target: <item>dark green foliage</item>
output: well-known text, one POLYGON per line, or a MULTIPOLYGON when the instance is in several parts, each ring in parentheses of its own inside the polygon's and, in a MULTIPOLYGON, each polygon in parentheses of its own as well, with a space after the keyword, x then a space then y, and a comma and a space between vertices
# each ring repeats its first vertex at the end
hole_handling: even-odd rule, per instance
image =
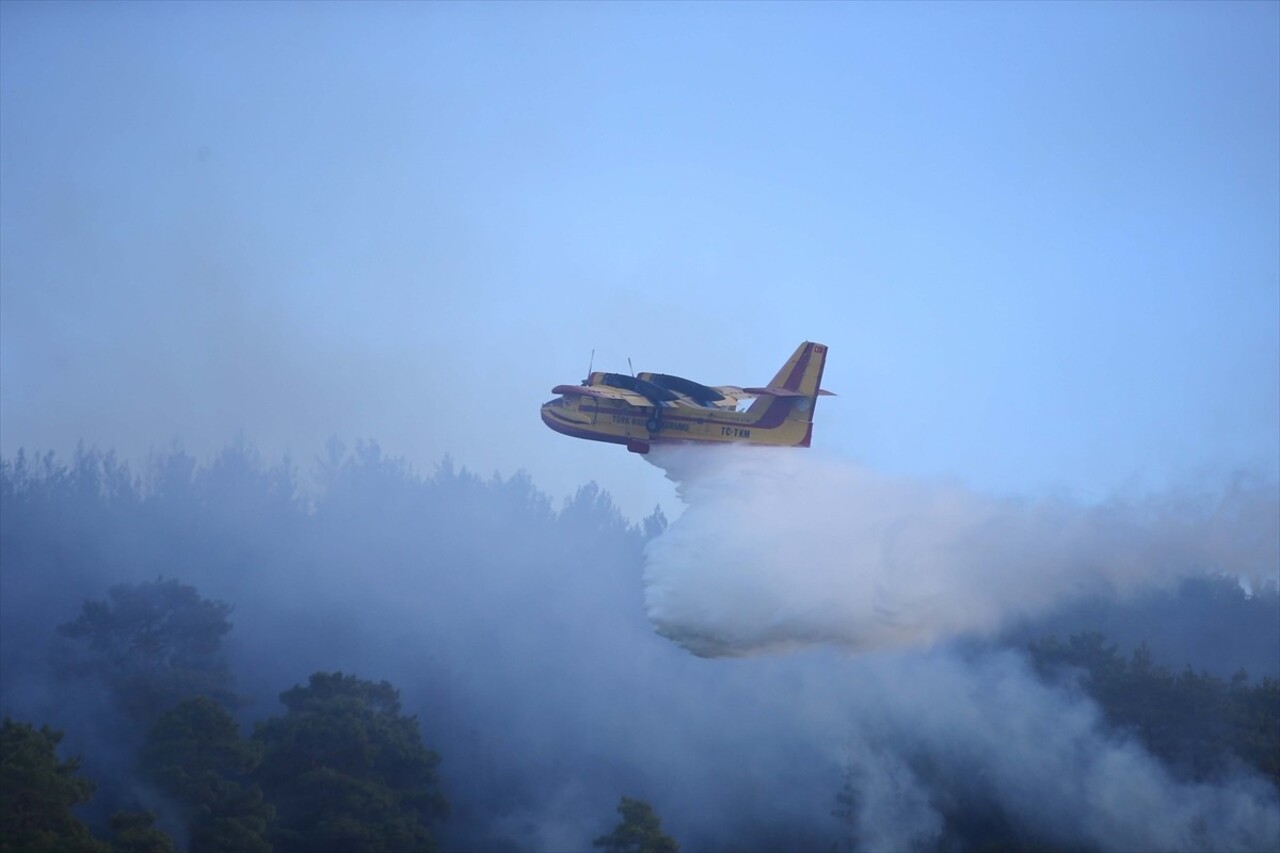
POLYGON ((87 827, 71 813, 71 807, 88 800, 95 786, 77 775, 79 759, 59 762, 55 752, 63 734, 46 726, 36 730, 33 726, 6 718, 0 726, 0 850, 4 853, 37 853, 41 851, 89 851, 93 853, 106 853, 108 846, 92 837, 87 827))
POLYGON ((1188 668, 1178 675, 1155 662, 1148 647, 1141 643, 1127 660, 1099 633, 1072 634, 1065 643, 1052 636, 1029 646, 1033 661, 1042 674, 1054 676, 1077 668, 1088 675, 1082 686, 1099 704, 1110 723, 1134 733, 1148 749, 1184 777, 1203 782, 1228 770, 1232 758, 1245 761, 1280 786, 1280 682, 1269 678, 1251 687, 1243 670, 1229 683, 1206 673, 1196 673, 1188 668))
POLYGON ((176 848, 172 839, 160 829, 154 827, 155 815, 150 812, 118 812, 109 819, 113 837, 111 849, 114 853, 175 853, 176 848))
POLYGON ((1230 685, 1230 724, 1233 735, 1233 749, 1280 787, 1280 680, 1264 679, 1259 685, 1249 688, 1244 678, 1237 676, 1230 685))
POLYGON ((1074 849, 1061 847, 1044 837, 1039 826, 1009 811, 1001 797, 995 795, 979 768, 925 754, 913 755, 909 763, 913 773, 930 793, 930 804, 943 819, 940 836, 932 842, 940 850, 971 850, 986 853, 1012 853, 1016 851, 1042 853, 1074 849))
MULTIPOLYGON (((387 667, 404 667, 401 644, 406 638, 461 637, 457 615, 481 609, 510 630, 531 614, 562 608, 576 617, 537 622, 556 637, 505 649, 493 677, 581 685, 606 680, 612 658, 606 643, 560 658, 544 654, 545 647, 568 648, 582 636, 587 619, 612 627, 627 619, 648 637, 645 612, 635 604, 640 584, 638 528, 629 528, 607 496, 591 489, 594 500, 575 503, 568 526, 527 475, 486 478, 447 462, 424 476, 371 442, 344 449, 335 441, 321 467, 317 491, 303 497, 293 485, 291 465, 268 463, 242 440, 207 462, 176 449, 158 452, 135 477, 110 454, 91 450, 70 461, 51 454, 0 457, 0 699, 25 717, 74 728, 79 741, 108 736, 111 743, 84 746, 97 786, 91 824, 104 838, 110 812, 135 806, 136 778, 129 761, 163 707, 148 710, 148 718, 128 720, 114 701, 106 708, 95 702, 98 683, 107 694, 109 663, 82 638, 62 637, 52 628, 76 618, 85 599, 112 604, 105 591, 112 583, 153 581, 161 571, 213 598, 235 603, 235 632, 221 641, 239 692, 269 698, 296 681, 299 673, 343 667, 384 652, 387 667), (581 558, 584 547, 602 564, 624 566, 634 585, 627 587, 610 574, 547 580, 546 568, 581 558), (433 592, 408 624, 386 591, 411 584, 433 592), (75 654, 76 671, 93 674, 69 688, 53 675, 65 671, 55 651, 75 654), (388 622, 371 626, 367 615, 376 609, 388 622), (600 678, 581 676, 596 667, 600 678)), ((450 799, 466 806, 470 821, 451 821, 449 843, 479 849, 494 847, 500 834, 483 816, 522 810, 578 775, 577 762, 598 750, 594 741, 573 736, 595 693, 529 692, 513 713, 525 727, 556 731, 569 748, 553 767, 520 744, 508 751, 481 747, 493 738, 471 719, 475 708, 455 697, 456 680, 440 677, 449 655, 434 652, 412 667, 423 677, 403 699, 417 711, 427 684, 445 700, 431 728, 462 754, 489 756, 451 778, 450 799), (581 710, 567 715, 561 707, 567 700, 581 710)))
POLYGON ((230 605, 201 598, 196 589, 173 580, 160 579, 149 583, 116 585, 108 591, 108 601, 86 601, 79 619, 59 627, 59 634, 80 642, 75 659, 67 667, 68 673, 97 678, 106 686, 120 710, 130 719, 148 726, 158 715, 188 697, 206 696, 224 703, 234 702, 232 677, 221 652, 221 641, 230 629, 230 605))
POLYGON ((604 850, 608 853, 678 853, 679 845, 673 838, 662 833, 660 820, 649 803, 639 799, 623 796, 616 809, 623 818, 611 833, 597 838, 593 841, 593 846, 604 850))
POLYGON ((259 760, 257 745, 241 739, 237 724, 221 706, 204 696, 184 701, 161 717, 149 732, 140 757, 140 771, 170 797, 181 804, 192 851, 242 851, 246 853, 269 853, 271 848, 264 838, 273 809, 265 803, 260 788, 249 779, 259 760))
POLYGON ((277 807, 278 821, 272 839, 277 851, 426 851, 436 849, 428 825, 448 814, 448 805, 439 791, 435 771, 440 757, 423 746, 416 717, 401 716, 398 692, 388 682, 375 683, 340 673, 315 673, 306 687, 298 686, 280 694, 288 713, 259 724, 254 736, 264 753, 257 775, 268 798, 277 807))
POLYGON ((1093 632, 1104 634, 1125 655, 1145 642, 1165 660, 1227 679, 1240 666, 1256 677, 1280 678, 1280 589, 1274 581, 1254 580, 1248 593, 1236 577, 1220 575, 1188 577, 1172 589, 1162 589, 1122 600, 1106 597, 1086 598, 1012 634, 1007 638, 1020 646, 1045 636, 1068 636, 1093 632))

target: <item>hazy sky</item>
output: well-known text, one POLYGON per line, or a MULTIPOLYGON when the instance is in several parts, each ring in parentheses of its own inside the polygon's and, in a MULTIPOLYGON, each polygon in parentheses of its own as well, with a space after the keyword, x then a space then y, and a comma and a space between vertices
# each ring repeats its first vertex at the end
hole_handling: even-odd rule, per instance
POLYGON ((814 444, 888 472, 953 478, 999 494, 1058 489, 1093 500, 1117 489, 1159 489, 1247 468, 1276 478, 1280 452, 1280 4, 1064 4, 38 4, 0 3, 0 450, 73 449, 78 439, 138 459, 175 441, 204 457, 242 432, 270 458, 287 451, 305 468, 328 436, 373 439, 427 471, 446 453, 481 473, 526 471, 556 499, 594 478, 634 517, 675 499, 660 471, 616 446, 575 441, 545 429, 537 414, 553 385, 582 379, 593 349, 597 369, 660 369, 708 383, 763 384, 804 338, 831 347, 814 444))

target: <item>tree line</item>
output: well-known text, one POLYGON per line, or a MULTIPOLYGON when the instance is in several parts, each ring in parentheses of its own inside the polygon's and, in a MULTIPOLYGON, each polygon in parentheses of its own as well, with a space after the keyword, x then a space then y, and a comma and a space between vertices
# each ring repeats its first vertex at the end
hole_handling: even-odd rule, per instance
MULTIPOLYGON (((659 511, 634 527, 624 521, 606 494, 589 483, 557 514, 524 474, 487 480, 444 460, 431 477, 421 477, 368 442, 350 449, 331 441, 308 488, 290 461, 264 466, 253 448, 241 440, 203 466, 180 450, 159 454, 140 476, 109 453, 80 450, 68 464, 49 454, 0 459, 0 705, 4 711, 4 782, 0 850, 84 849, 303 850, 431 850, 450 808, 436 776, 440 756, 422 744, 418 716, 401 713, 400 691, 385 680, 369 681, 348 673, 322 670, 279 696, 287 713, 264 719, 253 713, 267 687, 265 675, 288 628, 273 626, 260 655, 240 651, 241 669, 252 689, 241 693, 225 648, 235 607, 172 577, 101 587, 106 578, 136 575, 150 566, 173 568, 252 599, 268 578, 263 567, 296 568, 312 548, 331 553, 342 548, 343 529, 386 538, 389 530, 425 525, 412 546, 394 542, 385 550, 453 549, 460 529, 478 545, 541 535, 546 545, 567 534, 607 551, 632 551, 666 524, 659 511), (65 748, 63 730, 10 718, 13 712, 39 713, 42 706, 72 734, 81 757, 57 758, 65 748), (66 606, 75 595, 96 591, 71 618, 66 606)), ((650 811, 647 818, 630 805, 618 827, 624 836, 657 820, 647 802, 627 797, 650 811)), ((311 624, 298 626, 298 633, 323 652, 327 638, 311 624)), ((458 563, 492 561, 490 557, 455 553, 458 563)), ((307 602, 301 588, 282 593, 285 600, 307 602)), ((604 850, 632 850, 626 843, 601 842, 604 850)))
MULTIPOLYGON (((68 464, 49 454, 0 459, 0 708, 4 713, 2 849, 133 850, 518 849, 534 843, 507 816, 546 810, 558 785, 583 775, 612 792, 584 818, 584 837, 606 851, 672 850, 678 846, 657 816, 680 803, 598 751, 624 737, 636 717, 583 734, 583 721, 605 722, 615 706, 671 710, 634 689, 657 683, 629 675, 687 666, 697 680, 709 674, 653 636, 639 603, 644 545, 667 526, 660 510, 635 525, 626 521, 601 489, 589 483, 557 510, 525 475, 484 478, 445 461, 423 477, 370 443, 329 446, 308 482, 290 460, 266 466, 250 445, 238 441, 205 465, 179 450, 158 454, 140 475, 108 453, 81 451, 68 464), (48 814, 45 824, 12 805, 48 814)), ((1203 578, 1124 609, 1073 613, 1071 622, 1048 622, 1004 641, 1024 649, 1040 677, 1091 696, 1114 729, 1132 734, 1182 778, 1211 780, 1245 765, 1280 785, 1280 700, 1271 663, 1280 629, 1280 599, 1273 585, 1245 591, 1231 578, 1203 578), (1224 655, 1211 672, 1170 657, 1168 642, 1192 611, 1197 625, 1260 652, 1243 672, 1224 655), (1096 630, 1122 624, 1124 643, 1096 630)), ((925 758, 912 770, 937 793, 946 844, 961 849, 1048 846, 925 758)), ((740 850, 856 844, 853 783, 833 772, 825 797, 811 797, 820 818, 836 811, 831 825, 791 826, 757 813, 718 837, 740 850)))
POLYGON ((1062 639, 1051 635, 1028 645, 1030 657, 1039 674, 1048 679, 1072 682, 1096 701, 1114 727, 1133 735, 1182 779, 1199 782, 1211 781, 1234 772, 1236 763, 1245 763, 1280 788, 1280 680, 1265 677, 1253 684, 1244 668, 1225 679, 1186 667, 1179 673, 1157 662, 1150 647, 1142 642, 1126 657, 1101 632, 1085 632, 1062 639))
MULTIPOLYGON (((109 696, 125 724, 116 729, 125 740, 138 739, 136 779, 155 787, 172 811, 171 822, 190 850, 253 853, 349 853, 353 851, 435 851, 431 827, 450 814, 437 780, 438 754, 424 746, 416 716, 402 714, 399 692, 386 681, 377 683, 339 672, 313 674, 308 682, 279 694, 286 713, 258 722, 247 739, 228 710, 240 702, 221 650, 221 639, 231 630, 228 604, 200 598, 197 590, 171 579, 111 587, 106 600, 85 602, 81 615, 57 630, 75 643, 64 674, 97 682, 109 696)), ((110 840, 99 840, 71 809, 90 800, 95 785, 79 773, 79 759, 58 760, 61 732, 5 718, 0 738, 0 851, 174 851, 178 846, 156 823, 152 811, 118 811, 109 816, 110 840)), ((647 802, 624 796, 619 806, 622 822, 595 845, 608 851, 678 851, 647 802)))

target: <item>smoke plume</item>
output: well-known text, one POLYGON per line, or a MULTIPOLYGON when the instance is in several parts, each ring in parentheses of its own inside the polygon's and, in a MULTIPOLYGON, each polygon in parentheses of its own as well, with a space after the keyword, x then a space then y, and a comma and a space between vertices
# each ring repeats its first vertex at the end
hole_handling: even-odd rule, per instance
POLYGON ((913 480, 873 472, 855 463, 804 449, 750 448, 656 448, 648 457, 675 481, 686 507, 682 516, 647 546, 645 579, 647 610, 656 630, 701 657, 738 656, 817 644, 832 644, 863 651, 928 646, 950 638, 991 635, 1018 620, 1036 616, 1087 595, 1124 596, 1172 584, 1191 574, 1214 572, 1248 578, 1273 577, 1278 560, 1276 487, 1237 483, 1212 499, 1178 495, 1084 506, 1062 498, 1023 500, 988 498, 956 484, 913 480))
MULTIPOLYGON (((648 456, 677 483, 686 511, 646 547, 645 590, 649 618, 659 632, 700 657, 746 656, 815 645, 833 645, 848 671, 834 679, 848 739, 833 760, 844 766, 844 850, 950 849, 949 820, 1002 824, 1001 838, 1028 832, 1029 843, 1109 850, 1274 850, 1280 837, 1276 792, 1263 778, 1239 768, 1203 782, 1179 778, 1128 732, 1111 728, 1098 705, 1071 686, 1042 682, 1018 651, 947 642, 964 637, 983 637, 1086 596, 1130 596, 1175 584, 1192 573, 1229 573, 1248 581, 1274 578, 1277 562, 1276 487, 1238 482, 1208 498, 1180 494, 1086 506, 1061 498, 1017 500, 986 497, 958 485, 893 477, 815 452, 762 448, 707 449, 658 448, 648 456)), ((794 703, 818 689, 791 686, 794 703)))
POLYGON ((941 840, 945 818, 937 811, 940 787, 948 792, 940 800, 966 799, 970 820, 997 803, 1002 818, 1017 826, 1032 827, 1039 838, 1067 849, 1136 850, 1272 850, 1280 840, 1280 818, 1275 789, 1259 776, 1241 773, 1202 784, 1178 779, 1130 735, 1109 729, 1094 702, 1036 679, 1022 656, 1008 650, 967 657, 949 648, 926 652, 869 656, 859 660, 861 700, 852 707, 851 736, 844 749, 859 850, 947 849, 941 840))

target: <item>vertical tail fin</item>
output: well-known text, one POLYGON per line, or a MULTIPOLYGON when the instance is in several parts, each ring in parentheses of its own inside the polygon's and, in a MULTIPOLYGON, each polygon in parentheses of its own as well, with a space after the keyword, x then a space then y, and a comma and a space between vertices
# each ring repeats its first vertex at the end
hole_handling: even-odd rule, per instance
POLYGON ((827 349, 826 345, 810 342, 803 342, 766 387, 747 388, 743 390, 759 396, 747 411, 764 421, 767 413, 774 414, 768 420, 772 422, 783 409, 788 417, 811 424, 817 396, 831 393, 820 390, 821 380, 825 364, 827 349))
POLYGON ((777 388, 800 393, 805 396, 816 396, 820 387, 821 376, 824 368, 827 349, 824 345, 805 341, 797 349, 769 384, 768 388, 777 388))

